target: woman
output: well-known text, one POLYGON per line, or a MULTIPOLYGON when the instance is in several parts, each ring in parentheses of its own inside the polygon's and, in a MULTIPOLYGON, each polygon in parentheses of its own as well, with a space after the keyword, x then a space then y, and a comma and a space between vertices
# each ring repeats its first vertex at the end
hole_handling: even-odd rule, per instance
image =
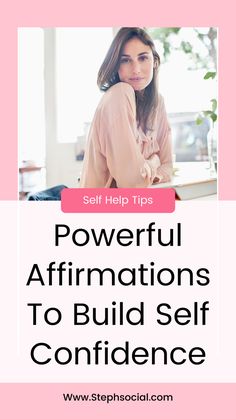
POLYGON ((80 186, 85 187, 147 187, 153 183, 169 181, 172 173, 172 158, 170 130, 162 97, 158 94, 157 85, 157 76, 160 60, 152 40, 142 28, 121 28, 115 37, 110 47, 98 74, 98 85, 101 90, 106 92, 98 105, 91 127, 87 143, 80 186))

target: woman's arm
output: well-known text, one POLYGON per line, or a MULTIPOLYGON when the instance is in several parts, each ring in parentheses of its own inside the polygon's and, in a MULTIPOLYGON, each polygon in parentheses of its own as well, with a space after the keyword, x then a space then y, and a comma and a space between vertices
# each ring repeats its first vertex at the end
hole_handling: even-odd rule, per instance
MULTIPOLYGON (((172 155, 172 150, 171 131, 167 117, 163 98, 159 95, 159 102, 157 118, 157 140, 159 147, 158 158, 159 156, 159 163, 157 160, 156 166, 156 170, 154 179, 154 183, 157 182, 166 182, 170 180, 172 175, 173 170, 172 155)), ((153 164, 153 161, 150 163, 153 164)))
POLYGON ((136 115, 135 94, 133 89, 128 83, 119 83, 108 90, 105 95, 101 112, 100 133, 99 138, 101 138, 101 150, 106 159, 108 168, 118 187, 146 187, 152 184, 154 174, 152 170, 152 162, 144 158, 140 150, 137 140, 138 135, 136 121, 136 115))

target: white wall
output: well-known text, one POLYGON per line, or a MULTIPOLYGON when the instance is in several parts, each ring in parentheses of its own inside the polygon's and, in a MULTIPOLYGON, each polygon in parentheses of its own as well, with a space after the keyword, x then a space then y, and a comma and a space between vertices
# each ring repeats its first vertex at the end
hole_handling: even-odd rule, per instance
POLYGON ((59 184, 63 184, 69 187, 74 187, 78 186, 77 178, 79 177, 81 170, 81 162, 75 160, 75 143, 60 143, 57 141, 56 122, 56 96, 55 73, 55 34, 54 29, 44 29, 45 41, 45 107, 46 129, 46 168, 47 188, 59 184))

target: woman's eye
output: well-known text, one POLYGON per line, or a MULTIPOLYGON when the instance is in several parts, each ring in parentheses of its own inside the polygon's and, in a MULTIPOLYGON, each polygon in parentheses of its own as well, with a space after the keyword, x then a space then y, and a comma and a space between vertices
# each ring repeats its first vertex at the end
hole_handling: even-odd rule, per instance
POLYGON ((139 57, 140 59, 140 61, 144 61, 148 60, 149 57, 144 55, 144 56, 139 57))
POLYGON ((130 61, 130 59, 128 58, 122 58, 120 62, 122 63, 120 64, 125 63, 129 63, 130 61))

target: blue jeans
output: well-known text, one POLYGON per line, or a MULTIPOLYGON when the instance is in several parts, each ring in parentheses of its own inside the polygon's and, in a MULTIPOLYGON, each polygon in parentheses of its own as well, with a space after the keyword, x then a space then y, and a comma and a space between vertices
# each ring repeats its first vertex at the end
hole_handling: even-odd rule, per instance
POLYGON ((60 201, 61 199, 61 192, 64 188, 68 188, 64 185, 60 185, 35 193, 30 193, 27 199, 29 200, 40 201, 42 200, 45 201, 60 201))

